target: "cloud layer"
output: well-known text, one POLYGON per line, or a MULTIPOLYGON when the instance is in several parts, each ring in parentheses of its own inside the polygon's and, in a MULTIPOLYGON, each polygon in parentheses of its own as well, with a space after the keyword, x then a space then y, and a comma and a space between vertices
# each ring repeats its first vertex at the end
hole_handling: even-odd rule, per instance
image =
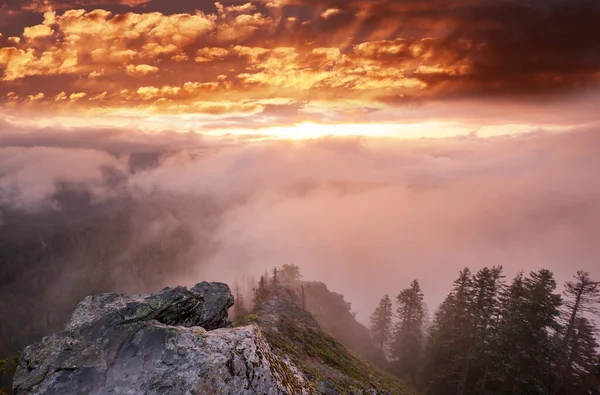
MULTIPOLYGON (((427 140, 325 139, 302 142, 276 142, 176 150, 156 149, 154 154, 130 153, 109 154, 101 150, 86 148, 0 148, 0 205, 5 210, 20 210, 33 215, 66 209, 55 196, 67 186, 88 193, 92 207, 127 197, 145 214, 130 222, 136 236, 130 249, 140 249, 139 237, 152 241, 148 245, 171 243, 173 234, 185 234, 186 245, 177 248, 178 254, 155 264, 179 269, 161 272, 160 285, 194 282, 203 279, 232 281, 246 274, 260 273, 270 266, 293 262, 300 265, 307 277, 323 280, 347 296, 364 318, 383 292, 394 294, 413 278, 419 278, 432 306, 440 301, 458 270, 465 266, 504 265, 509 273, 546 267, 554 271, 562 282, 579 268, 596 274, 600 250, 594 236, 600 231, 600 189, 595 179, 600 166, 596 147, 600 146, 597 129, 559 134, 541 132, 512 137, 482 138, 474 137, 427 140), (196 250, 193 245, 212 246, 209 253, 196 250)), ((140 288, 135 278, 116 276, 112 285, 118 289, 140 288)), ((131 264, 121 257, 119 271, 131 264)))
POLYGON ((279 112, 291 112, 317 102, 335 106, 337 101, 354 101, 356 109, 376 109, 382 105, 401 106, 414 101, 475 97, 545 97, 596 88, 600 79, 600 46, 595 34, 600 18, 600 5, 595 0, 528 0, 382 1, 292 0, 210 3, 125 0, 84 2, 71 0, 35 1, 22 8, 0 7, 0 95, 3 107, 12 110, 58 113, 80 111, 104 114, 140 111, 146 114, 204 114, 220 116, 235 114, 251 117, 266 111, 265 100, 278 99, 279 112))

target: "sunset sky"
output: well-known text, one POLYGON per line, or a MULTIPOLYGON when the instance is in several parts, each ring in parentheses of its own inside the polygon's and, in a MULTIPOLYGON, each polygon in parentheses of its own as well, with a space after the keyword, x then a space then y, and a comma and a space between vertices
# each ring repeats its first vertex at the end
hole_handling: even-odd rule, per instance
POLYGON ((182 132, 196 136, 226 135, 238 138, 298 138, 331 135, 357 135, 395 137, 444 137, 476 133, 481 136, 539 131, 563 131, 594 126, 598 121, 600 69, 600 40, 598 36, 600 2, 592 0, 267 0, 247 2, 227 0, 217 3, 201 0, 4 0, 0 4, 0 131, 6 139, 22 139, 25 132, 48 129, 133 128, 147 133, 182 132))

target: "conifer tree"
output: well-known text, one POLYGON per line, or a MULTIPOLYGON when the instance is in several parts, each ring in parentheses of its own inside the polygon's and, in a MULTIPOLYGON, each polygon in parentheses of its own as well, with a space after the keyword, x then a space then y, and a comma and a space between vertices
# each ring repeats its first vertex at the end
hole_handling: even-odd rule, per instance
POLYGON ((392 356, 394 360, 398 374, 409 378, 414 381, 418 372, 423 336, 422 330, 424 317, 423 300, 423 293, 417 280, 413 280, 409 288, 403 289, 397 297, 397 316, 399 320, 395 326, 393 343, 392 344, 392 356))
POLYGON ((285 285, 288 285, 299 280, 302 276, 298 266, 294 264, 284 264, 279 271, 280 282, 285 285))
POLYGON ((262 275, 259 280, 257 287, 255 290, 255 297, 254 304, 255 308, 259 306, 268 298, 269 294, 269 289, 267 280, 264 275, 262 275))
MULTIPOLYGON (((582 334, 581 329, 586 333, 589 322, 583 318, 583 314, 598 314, 600 302, 600 282, 592 280, 589 273, 582 271, 578 271, 574 277, 576 281, 568 281, 565 285, 563 293, 565 301, 563 308, 563 315, 565 318, 564 334, 561 340, 561 344, 559 360, 557 364, 557 375, 553 390, 554 394, 558 393, 559 388, 564 388, 569 386, 569 377, 573 369, 573 364, 577 358, 577 354, 582 352, 591 353, 591 350, 584 350, 578 346, 573 349, 573 344, 577 344, 582 338, 574 339, 574 337, 582 334)), ((594 328, 592 324, 590 328, 594 328)))
POLYGON ((571 335, 564 349, 566 359, 561 371, 561 382, 559 387, 557 393, 573 395, 582 395, 600 391, 600 383, 594 380, 594 375, 600 361, 598 353, 598 343, 597 341, 598 331, 592 322, 585 317, 578 317, 575 321, 571 335))
POLYGON ((263 275, 266 286, 268 287, 269 283, 270 285, 271 280, 268 269, 265 269, 264 273, 263 275))
POLYGON ((276 267, 275 266, 272 270, 272 275, 270 283, 270 287, 272 291, 272 292, 277 293, 279 287, 278 268, 276 267))
POLYGON ((499 325, 493 344, 494 367, 482 393, 503 394, 519 394, 544 395, 548 394, 555 376, 555 363, 558 352, 555 336, 559 328, 557 320, 561 303, 560 295, 554 293, 557 285, 550 270, 543 269, 536 272, 531 272, 527 278, 520 274, 516 277, 503 295, 499 325))
POLYGON ((587 313, 598 314, 600 302, 600 282, 591 280, 589 272, 578 271, 575 277, 576 282, 568 281, 565 285, 565 289, 563 293, 565 300, 564 305, 569 317, 563 342, 568 342, 572 331, 574 331, 577 318, 580 318, 582 314, 587 313))
POLYGON ((382 351, 390 340, 392 325, 392 302, 390 296, 385 294, 380 301, 378 306, 370 317, 371 323, 371 334, 373 339, 382 351))
POLYGON ((484 267, 473 276, 471 287, 467 301, 468 305, 468 316, 465 322, 463 335, 469 345, 465 354, 460 357, 462 373, 457 393, 461 395, 468 393, 475 393, 485 388, 489 366, 491 362, 491 356, 489 352, 489 340, 494 330, 499 310, 499 298, 502 287, 502 267, 484 267))
POLYGON ((436 395, 453 395, 457 394, 459 383, 462 377, 462 371, 456 361, 466 354, 470 346, 467 339, 464 335, 468 327, 469 317, 469 302, 472 291, 472 275, 470 269, 466 268, 460 272, 458 277, 454 282, 452 290, 435 313, 429 332, 424 361, 423 374, 421 380, 422 386, 427 394, 436 395))

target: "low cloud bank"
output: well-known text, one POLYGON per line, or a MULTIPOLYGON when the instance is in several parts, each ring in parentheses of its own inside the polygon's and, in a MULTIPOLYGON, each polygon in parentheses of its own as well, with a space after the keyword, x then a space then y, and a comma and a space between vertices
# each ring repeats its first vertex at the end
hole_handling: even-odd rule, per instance
MULTIPOLYGON (((155 148, 150 153, 107 152, 104 148, 0 147, 0 236, 4 245, 1 294, 16 298, 26 294, 32 303, 72 304, 91 290, 134 292, 175 284, 190 285, 203 279, 231 281, 287 262, 299 265, 306 278, 321 280, 347 297, 363 322, 384 292, 395 295, 414 278, 419 278, 432 311, 445 295, 460 268, 503 264, 509 276, 519 270, 552 269, 561 283, 579 268, 598 276, 600 217, 600 183, 596 180, 600 165, 600 134, 591 129, 558 134, 542 132, 484 139, 475 136, 458 138, 409 140, 331 139, 183 149, 155 148), (36 256, 18 253, 24 248, 40 252, 36 256), (36 272, 53 274, 36 278, 36 272)), ((23 340, 14 335, 2 345, 7 349, 23 340)))

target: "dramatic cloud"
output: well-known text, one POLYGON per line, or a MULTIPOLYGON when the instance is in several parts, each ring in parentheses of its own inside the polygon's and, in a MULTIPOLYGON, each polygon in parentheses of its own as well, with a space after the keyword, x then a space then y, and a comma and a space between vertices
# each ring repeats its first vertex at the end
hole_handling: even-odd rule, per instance
POLYGON ((60 0, 54 1, 32 1, 24 8, 0 8, 0 79, 0 101, 13 111, 54 113, 91 112, 110 114, 142 108, 151 113, 214 113, 213 106, 196 103, 245 101, 259 107, 258 101, 280 97, 292 98, 289 109, 305 101, 366 101, 374 108, 382 104, 399 107, 411 102, 471 97, 541 98, 597 88, 600 80, 600 45, 595 34, 600 18, 600 4, 595 0, 512 1, 489 0, 481 1, 466 0, 444 1, 301 0, 209 3, 125 0, 84 2, 60 0), (54 99, 63 92, 68 96, 82 92, 87 94, 75 103, 54 99), (150 85, 158 90, 153 95, 135 95, 150 85), (211 87, 191 92, 184 87, 187 83, 211 87), (45 95, 34 101, 28 99, 41 93, 45 95))

